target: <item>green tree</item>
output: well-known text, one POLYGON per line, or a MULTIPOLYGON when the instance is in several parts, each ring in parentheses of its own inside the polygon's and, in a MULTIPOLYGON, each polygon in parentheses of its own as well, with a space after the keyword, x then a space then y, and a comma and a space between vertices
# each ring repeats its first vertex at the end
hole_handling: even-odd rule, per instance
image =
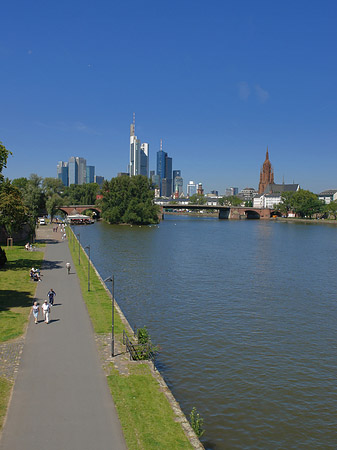
POLYGON ((63 199, 56 193, 53 194, 53 195, 48 198, 46 202, 46 206, 47 212, 50 217, 51 221, 52 221, 59 207, 62 206, 63 202, 63 199))
POLYGON ((102 192, 103 198, 99 203, 102 209, 102 218, 110 223, 148 224, 158 223, 158 214, 159 210, 158 206, 153 204, 154 194, 150 181, 144 176, 139 175, 134 177, 122 177, 112 178, 111 181, 105 181, 103 185, 102 192))
POLYGON ((207 200, 205 196, 200 194, 194 194, 189 198, 190 202, 190 203, 198 205, 202 205, 206 204, 207 200))
POLYGON ((7 166, 7 160, 9 155, 12 155, 11 151, 10 151, 3 145, 1 141, 0 142, 0 183, 2 179, 3 181, 3 177, 2 172, 4 167, 5 169, 7 166))
POLYGON ((324 205, 323 210, 323 211, 327 213, 328 217, 333 216, 333 217, 336 221, 337 217, 337 201, 332 201, 328 204, 324 205))
POLYGON ((49 177, 47 177, 43 179, 42 184, 42 191, 43 191, 47 198, 51 197, 55 194, 61 195, 65 187, 60 179, 49 177))
POLYGON ((0 224, 4 226, 9 236, 11 237, 14 231, 18 231, 26 221, 27 217, 27 211, 24 205, 23 199, 20 190, 15 187, 11 185, 10 181, 8 179, 3 182, 1 186, 0 197, 0 224))

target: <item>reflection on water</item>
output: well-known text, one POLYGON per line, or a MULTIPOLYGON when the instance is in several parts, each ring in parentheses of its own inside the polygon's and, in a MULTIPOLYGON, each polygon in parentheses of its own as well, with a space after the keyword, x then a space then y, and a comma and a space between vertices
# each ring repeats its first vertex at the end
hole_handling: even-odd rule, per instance
POLYGON ((103 278, 115 273, 117 300, 131 324, 147 325, 154 342, 161 346, 160 361, 163 375, 186 414, 195 406, 203 417, 206 430, 203 442, 208 449, 322 449, 337 449, 336 425, 337 421, 337 391, 335 382, 337 349, 336 257, 337 253, 337 227, 298 225, 258 221, 220 221, 216 219, 171 216, 157 226, 147 227, 110 226, 102 223, 80 228, 82 245, 91 244, 92 259, 103 278))

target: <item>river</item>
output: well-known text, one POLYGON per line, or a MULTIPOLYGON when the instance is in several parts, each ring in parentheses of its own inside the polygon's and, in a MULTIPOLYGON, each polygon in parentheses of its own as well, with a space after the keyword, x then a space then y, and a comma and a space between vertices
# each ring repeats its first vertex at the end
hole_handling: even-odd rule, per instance
POLYGON ((194 405, 204 419, 205 433, 201 440, 207 449, 337 449, 337 390, 336 385, 337 363, 337 275, 336 266, 337 244, 337 227, 326 225, 292 224, 269 221, 233 221, 183 216, 168 216, 157 226, 113 226, 100 222, 90 226, 74 227, 75 232, 80 232, 82 245, 91 245, 92 260, 103 278, 115 274, 115 297, 131 325, 147 326, 154 343, 160 345, 159 366, 162 374, 187 417, 194 405))

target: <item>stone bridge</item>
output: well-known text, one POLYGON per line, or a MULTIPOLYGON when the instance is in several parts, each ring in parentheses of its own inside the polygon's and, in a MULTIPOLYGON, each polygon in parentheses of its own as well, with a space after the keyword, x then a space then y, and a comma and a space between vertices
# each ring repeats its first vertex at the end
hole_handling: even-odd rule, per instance
POLYGON ((162 216, 164 219, 164 213, 165 209, 182 210, 215 210, 219 212, 219 219, 231 219, 235 220, 246 219, 270 219, 275 213, 273 210, 265 208, 242 207, 224 206, 219 205, 215 206, 209 205, 181 205, 172 203, 172 204, 161 205, 162 216))
POLYGON ((95 212, 99 215, 101 214, 101 209, 95 205, 70 205, 68 206, 60 206, 58 209, 64 212, 65 214, 70 215, 82 214, 83 212, 87 210, 91 210, 95 212))

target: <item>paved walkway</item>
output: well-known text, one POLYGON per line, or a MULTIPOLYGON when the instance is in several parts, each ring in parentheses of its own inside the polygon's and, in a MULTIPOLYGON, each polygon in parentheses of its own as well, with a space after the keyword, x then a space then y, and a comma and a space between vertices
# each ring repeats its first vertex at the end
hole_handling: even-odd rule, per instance
MULTIPOLYGON (((65 265, 68 260, 73 266, 67 241, 48 240, 42 272, 42 280, 37 287, 36 297, 41 305, 51 287, 57 292, 51 314, 51 320, 48 325, 44 323, 41 315, 36 326, 31 316, 14 390, 0 444, 0 450, 126 450, 126 446, 112 398, 99 359, 95 343, 93 330, 82 297, 78 279, 72 267, 71 274, 67 275, 65 265)), ((49 226, 40 231, 51 239, 61 235, 52 232, 49 226)))

